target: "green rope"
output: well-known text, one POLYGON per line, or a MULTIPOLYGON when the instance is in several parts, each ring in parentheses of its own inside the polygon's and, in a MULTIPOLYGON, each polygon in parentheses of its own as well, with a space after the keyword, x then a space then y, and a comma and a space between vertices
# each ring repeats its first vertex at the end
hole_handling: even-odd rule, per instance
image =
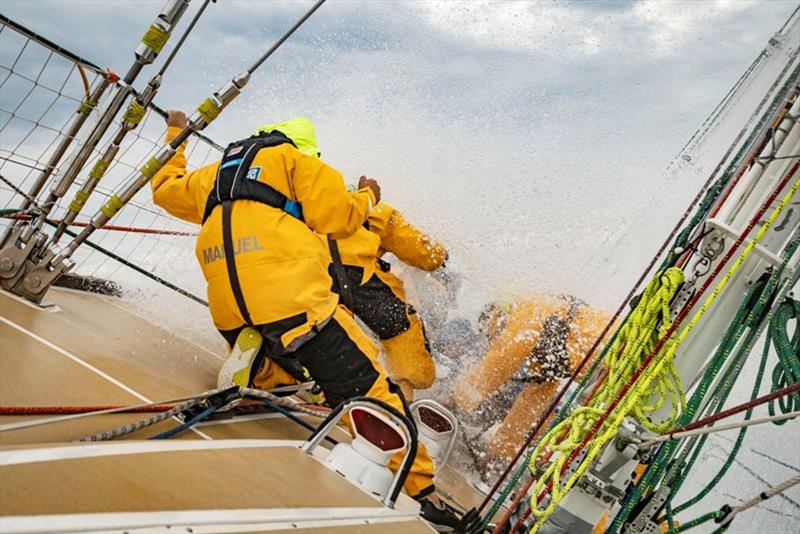
MULTIPOLYGON (((773 344, 779 360, 772 372, 772 391, 790 386, 800 381, 800 301, 788 299, 782 303, 775 316, 774 323, 770 323, 767 345, 773 344), (791 340, 788 333, 791 320, 795 321, 794 333, 791 340)), ((769 403, 769 415, 775 415, 777 409, 784 413, 800 410, 800 393, 796 393, 769 403)), ((786 420, 774 422, 778 425, 784 424, 786 420)))
POLYGON ((717 510, 718 511, 713 511, 703 515, 677 527, 669 529, 665 534, 677 534, 688 530, 697 526, 720 518, 724 516, 724 512, 717 510))
MULTIPOLYGON (((757 338, 758 326, 763 320, 759 311, 764 308, 770 290, 768 280, 761 278, 751 287, 744 302, 737 312, 711 364, 717 369, 711 377, 716 376, 720 367, 730 360, 730 365, 713 392, 704 416, 708 416, 722 411, 729 395, 757 338), (750 329, 741 347, 731 359, 730 355, 744 331, 750 329)), ((671 495, 676 496, 686 476, 691 471, 709 435, 705 435, 698 438, 693 438, 688 441, 674 466, 680 466, 680 473, 674 468, 665 479, 672 489, 671 495), (693 448, 692 455, 689 461, 685 462, 686 457, 693 448)), ((751 396, 751 400, 757 398, 761 383, 766 360, 762 359, 759 372, 751 396)), ((712 482, 704 491, 702 495, 676 508, 673 513, 678 513, 703 497, 717 482, 712 482)), ((732 461, 739 447, 735 447, 728 459, 732 461)), ((724 468, 717 476, 721 477, 728 468, 724 468)), ((750 411, 745 418, 750 418, 750 411)), ((701 395, 699 402, 704 399, 701 395)))
MULTIPOLYGON (((696 495, 672 510, 671 514, 677 514, 687 509, 706 497, 715 486, 721 481, 732 465, 742 445, 748 429, 744 426, 739 432, 732 448, 723 465, 708 484, 696 495)), ((769 354, 769 343, 767 342, 764 347, 751 394, 750 400, 756 399, 761 386, 769 354)), ((689 472, 699 456, 701 451, 705 444, 705 439, 699 441, 693 456, 684 471, 685 473, 689 472)), ((743 361, 747 358, 739 358, 736 364, 736 376, 741 371, 743 361)), ((718 404, 715 412, 719 413, 723 408, 727 394, 718 404)), ((753 409, 745 411, 744 420, 751 420, 753 409)), ((749 354, 751 341, 744 343, 747 350, 739 351, 745 354, 749 354)), ((679 486, 673 490, 677 493, 679 486)), ((733 388, 731 383, 729 390, 733 388)))
MULTIPOLYGON (((750 288, 744 301, 735 315, 709 365, 681 415, 676 426, 682 426, 691 422, 707 395, 708 390, 745 331, 749 330, 741 349, 734 356, 724 378, 715 389, 707 409, 709 413, 721 411, 741 367, 756 340, 760 324, 768 319, 767 311, 771 308, 779 285, 788 283, 790 288, 800 275, 796 272, 790 281, 782 281, 781 278, 790 258, 800 246, 800 234, 786 247, 782 264, 772 271, 766 282, 760 280, 750 288)), ((638 483, 626 498, 622 508, 609 528, 608 533, 616 533, 641 498, 655 489, 658 481, 669 486, 673 498, 706 441, 706 436, 690 438, 687 443, 669 442, 661 446, 638 483), (686 459, 692 451, 692 457, 687 465, 686 459), (681 454, 674 457, 679 449, 681 454)), ((718 481, 716 476, 707 488, 692 504, 702 499, 718 481)), ((676 513, 669 502, 667 519, 672 525, 672 513, 676 513)), ((718 478, 725 475, 727 467, 723 466, 718 478)), ((738 447, 734 447, 732 455, 738 452, 738 447)), ((684 503, 681 510, 691 505, 684 503)))

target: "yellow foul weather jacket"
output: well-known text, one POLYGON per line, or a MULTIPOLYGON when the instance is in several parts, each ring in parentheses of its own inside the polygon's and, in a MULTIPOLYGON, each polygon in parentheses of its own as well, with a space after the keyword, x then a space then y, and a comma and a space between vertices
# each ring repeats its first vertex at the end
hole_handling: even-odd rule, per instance
POLYGON ((366 282, 376 270, 377 260, 387 252, 392 253, 408 265, 427 271, 433 271, 442 266, 448 256, 443 246, 406 221, 400 212, 383 201, 368 215, 366 227, 361 227, 351 236, 344 239, 338 239, 339 249, 344 264, 363 268, 362 284, 366 282))
MULTIPOLYGON (((568 321, 569 328, 564 343, 566 360, 562 371, 569 375, 589 350, 608 321, 608 316, 604 313, 585 305, 579 305, 570 314, 570 301, 564 298, 544 296, 517 299, 506 311, 495 308, 487 314, 484 332, 489 341, 488 349, 481 359, 462 376, 453 391, 456 404, 464 412, 471 412, 489 398, 517 373, 523 363, 529 360, 547 332, 546 321, 553 316, 568 321)), ((545 372, 540 380, 532 381, 522 389, 497 430, 488 449, 489 453, 496 458, 510 457, 555 394, 561 379, 556 377, 548 378, 545 372)), ((533 360, 526 372, 533 376, 544 371, 544 362, 533 360)))
MULTIPOLYGON (((232 230, 236 268, 247 308, 255 325, 278 325, 282 334, 279 339, 286 350, 290 350, 331 317, 338 303, 338 296, 331 292, 332 281, 328 273, 330 253, 317 234, 329 234, 335 238, 346 237, 361 228, 376 200, 370 189, 348 192, 339 173, 313 155, 302 152, 288 143, 259 150, 250 168, 256 180, 266 183, 302 207, 304 222, 281 210, 253 200, 238 200, 232 204, 232 230)), ((151 180, 154 202, 173 215, 189 222, 201 223, 206 202, 213 187, 220 163, 216 162, 188 173, 182 145, 175 155, 151 180)), ((221 206, 216 206, 202 226, 196 244, 196 255, 207 281, 210 312, 216 327, 223 332, 233 331, 245 325, 230 284, 223 247, 221 206)), ((171 140, 180 132, 179 128, 169 127, 166 141, 171 140)))

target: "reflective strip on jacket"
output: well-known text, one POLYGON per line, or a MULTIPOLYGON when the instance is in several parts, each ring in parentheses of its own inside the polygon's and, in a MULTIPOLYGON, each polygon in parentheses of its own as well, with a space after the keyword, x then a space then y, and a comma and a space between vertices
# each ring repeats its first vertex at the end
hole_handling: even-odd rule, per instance
MULTIPOLYGON (((317 234, 330 234, 334 237, 347 237, 360 228, 376 201, 369 189, 348 193, 340 173, 315 157, 304 154, 288 144, 260 150, 254 160, 248 177, 268 184, 302 206, 305 223, 283 211, 252 200, 239 200, 233 203, 232 224, 236 266, 245 300, 254 324, 267 324, 301 316, 304 320, 282 335, 281 340, 285 347, 331 317, 339 297, 331 292, 332 281, 328 273, 330 253, 317 234)), ((219 161, 187 173, 183 145, 177 153, 151 180, 154 202, 176 217, 200 224, 206 201, 214 184, 219 165, 219 161)), ((221 331, 233 330, 244 325, 229 282, 222 240, 221 209, 216 207, 200 231, 196 245, 196 255, 208 285, 209 308, 215 325, 221 331)), ((167 131, 167 142, 175 137, 181 129, 172 127, 167 131)))

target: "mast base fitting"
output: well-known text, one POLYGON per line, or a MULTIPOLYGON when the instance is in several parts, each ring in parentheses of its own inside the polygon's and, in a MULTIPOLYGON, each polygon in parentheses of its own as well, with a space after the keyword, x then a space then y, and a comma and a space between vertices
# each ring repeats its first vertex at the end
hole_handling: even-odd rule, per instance
POLYGON ((10 290, 14 293, 38 304, 43 298, 54 282, 63 274, 74 268, 75 262, 69 258, 63 258, 57 263, 52 262, 57 253, 52 250, 48 250, 38 262, 34 262, 30 259, 25 262, 25 267, 24 274, 10 290))
POLYGON ((26 242, 22 240, 23 234, 28 230, 27 226, 20 225, 13 230, 6 242, 6 244, 0 251, 0 283, 8 289, 15 285, 23 273, 26 262, 31 257, 33 252, 43 246, 47 239, 46 235, 39 231, 35 231, 30 239, 26 242))

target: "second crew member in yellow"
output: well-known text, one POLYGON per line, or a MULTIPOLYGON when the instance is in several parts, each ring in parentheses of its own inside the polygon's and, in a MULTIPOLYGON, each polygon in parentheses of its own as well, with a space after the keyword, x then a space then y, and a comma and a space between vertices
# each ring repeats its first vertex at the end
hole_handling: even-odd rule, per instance
MULTIPOLYGON (((151 181, 154 202, 178 218, 201 224, 195 251, 208 285, 209 307, 214 324, 232 348, 217 381, 246 386, 251 384, 265 358, 287 358, 303 366, 323 391, 328 405, 335 406, 350 398, 364 395, 379 399, 403 412, 404 404, 377 358, 378 350, 331 290, 332 280, 327 271, 331 255, 317 234, 345 237, 358 230, 381 197, 377 182, 362 177, 357 192, 348 192, 340 174, 319 159, 314 128, 309 120, 300 118, 264 127, 253 137, 232 143, 225 149, 222 160, 192 171, 187 171, 183 145, 151 181)), ((422 502, 422 516, 433 522, 458 523, 454 513, 442 507, 433 486, 434 464, 421 443, 404 487, 408 494, 422 502)), ((167 141, 171 140, 187 125, 185 114, 171 110, 168 115, 167 141)), ((396 470, 402 461, 399 453, 391 461, 389 467, 396 470)))
MULTIPOLYGON (((450 401, 463 417, 474 422, 483 432, 496 425, 496 431, 489 441, 482 463, 489 464, 495 459, 504 463, 513 455, 540 415, 555 395, 561 381, 570 376, 608 322, 608 316, 572 297, 533 296, 517 299, 512 305, 492 304, 485 309, 480 319, 480 336, 485 348, 477 362, 457 378, 450 401)), ((437 347, 449 347, 450 356, 456 361, 464 351, 463 340, 475 339, 475 335, 461 331, 451 336, 459 339, 437 339, 437 347)))
POLYGON ((432 386, 436 375, 435 367, 422 319, 413 306, 407 302, 403 281, 391 272, 390 264, 380 259, 386 252, 391 253, 406 264, 427 271, 433 271, 442 267, 447 257, 444 247, 408 222, 398 210, 382 202, 369 215, 364 225, 351 236, 337 241, 352 295, 353 312, 380 338, 389 375, 402 389, 407 399, 412 399, 414 389, 426 389, 432 386))

